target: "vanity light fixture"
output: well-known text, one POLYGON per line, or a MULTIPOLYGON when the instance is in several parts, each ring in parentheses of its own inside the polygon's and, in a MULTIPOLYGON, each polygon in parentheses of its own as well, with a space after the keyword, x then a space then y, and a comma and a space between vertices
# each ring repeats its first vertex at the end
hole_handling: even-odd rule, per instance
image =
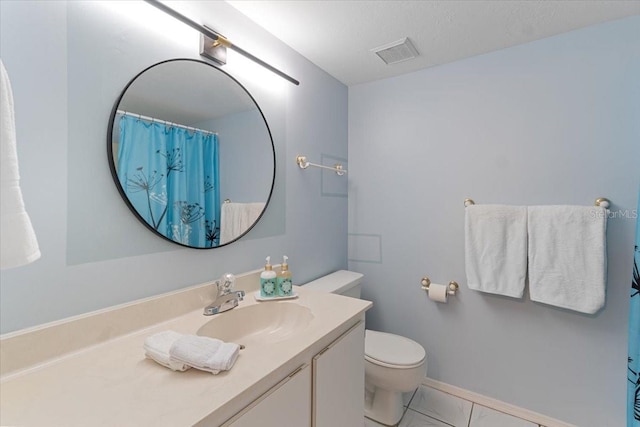
POLYGON ((157 0, 144 0, 148 3, 187 25, 199 32, 204 36, 204 44, 210 43, 210 49, 200 49, 204 51, 203 55, 222 65, 226 63, 226 47, 233 50, 253 61, 295 85, 299 85, 300 82, 236 45, 221 35, 195 22, 183 15, 165 5, 157 0), (224 49, 216 49, 223 46, 224 49), (224 52, 224 55, 217 52, 224 52))
MULTIPOLYGON (((229 44, 228 40, 222 35, 218 34, 218 39, 214 40, 204 34, 200 34, 200 55, 208 58, 220 65, 225 65, 227 61, 227 47, 229 44)), ((216 32, 207 27, 203 27, 215 33, 216 32)))

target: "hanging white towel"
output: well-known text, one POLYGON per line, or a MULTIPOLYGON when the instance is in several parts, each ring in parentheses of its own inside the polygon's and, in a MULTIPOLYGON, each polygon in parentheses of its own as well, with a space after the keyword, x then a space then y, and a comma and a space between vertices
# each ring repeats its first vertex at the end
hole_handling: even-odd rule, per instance
POLYGON ((225 244, 237 238, 248 230, 255 222, 265 208, 265 203, 258 202, 252 203, 231 203, 222 203, 221 214, 220 244, 225 244))
POLYGON ((588 207, 582 206, 537 206, 528 208, 529 258, 529 292, 532 300, 568 309, 591 314, 596 312, 604 305, 606 281, 606 231, 607 209, 597 206, 588 207))
POLYGON ((178 362, 183 363, 197 369, 217 374, 221 371, 225 371, 231 369, 235 362, 239 354, 240 346, 234 343, 226 343, 218 339, 193 335, 186 335, 177 339, 171 347, 169 352, 172 363, 178 362))
POLYGON ((21 266, 33 262, 41 256, 36 236, 29 217, 25 209, 21 190, 19 184, 19 174, 16 139, 13 97, 9 77, 3 64, 0 59, 0 215, 0 269, 11 268, 21 266))
POLYGON ((189 369, 191 367, 181 362, 170 360, 170 350, 172 345, 184 335, 171 330, 167 330, 150 336, 145 339, 143 347, 145 351, 145 356, 153 360, 159 364, 175 371, 184 371, 189 369))
POLYGON ((465 262, 468 287, 474 290, 517 298, 521 298, 524 290, 527 270, 527 208, 520 206, 490 205, 472 205, 465 208, 465 262))

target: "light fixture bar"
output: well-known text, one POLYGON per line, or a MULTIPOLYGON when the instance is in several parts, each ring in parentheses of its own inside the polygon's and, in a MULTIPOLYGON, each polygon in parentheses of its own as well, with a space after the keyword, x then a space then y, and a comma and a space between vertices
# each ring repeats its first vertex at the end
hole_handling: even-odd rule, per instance
POLYGON ((149 4, 161 10, 169 15, 194 29, 204 35, 215 41, 218 41, 222 45, 237 52, 290 82, 296 85, 300 85, 300 82, 241 48, 233 44, 229 40, 207 28, 195 22, 183 15, 165 5, 157 0, 144 0, 149 4))

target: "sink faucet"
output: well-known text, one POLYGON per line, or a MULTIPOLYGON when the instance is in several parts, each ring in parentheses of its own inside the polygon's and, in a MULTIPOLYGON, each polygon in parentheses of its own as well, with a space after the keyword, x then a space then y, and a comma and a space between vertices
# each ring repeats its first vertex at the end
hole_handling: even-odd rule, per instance
POLYGON ((245 292, 241 290, 237 291, 233 291, 233 287, 235 282, 235 277, 231 273, 227 273, 222 276, 222 278, 214 282, 217 287, 217 297, 211 304, 204 308, 204 312, 203 314, 208 316, 224 312, 239 306, 239 301, 242 301, 245 295, 245 292))

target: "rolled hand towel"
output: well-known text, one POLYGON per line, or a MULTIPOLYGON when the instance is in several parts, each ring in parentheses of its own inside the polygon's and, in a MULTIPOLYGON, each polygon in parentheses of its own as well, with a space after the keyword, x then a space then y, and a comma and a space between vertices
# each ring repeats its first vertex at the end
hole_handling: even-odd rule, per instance
POLYGON ((171 361, 182 363, 197 369, 217 374, 221 371, 228 370, 232 368, 239 354, 240 345, 232 343, 226 343, 218 339, 192 335, 185 335, 176 340, 171 347, 169 351, 171 361))
POLYGON ((169 352, 172 345, 183 335, 171 330, 167 330, 150 336, 146 338, 143 346, 145 351, 145 356, 153 360, 161 365, 176 371, 185 371, 191 367, 181 362, 171 360, 169 352))

